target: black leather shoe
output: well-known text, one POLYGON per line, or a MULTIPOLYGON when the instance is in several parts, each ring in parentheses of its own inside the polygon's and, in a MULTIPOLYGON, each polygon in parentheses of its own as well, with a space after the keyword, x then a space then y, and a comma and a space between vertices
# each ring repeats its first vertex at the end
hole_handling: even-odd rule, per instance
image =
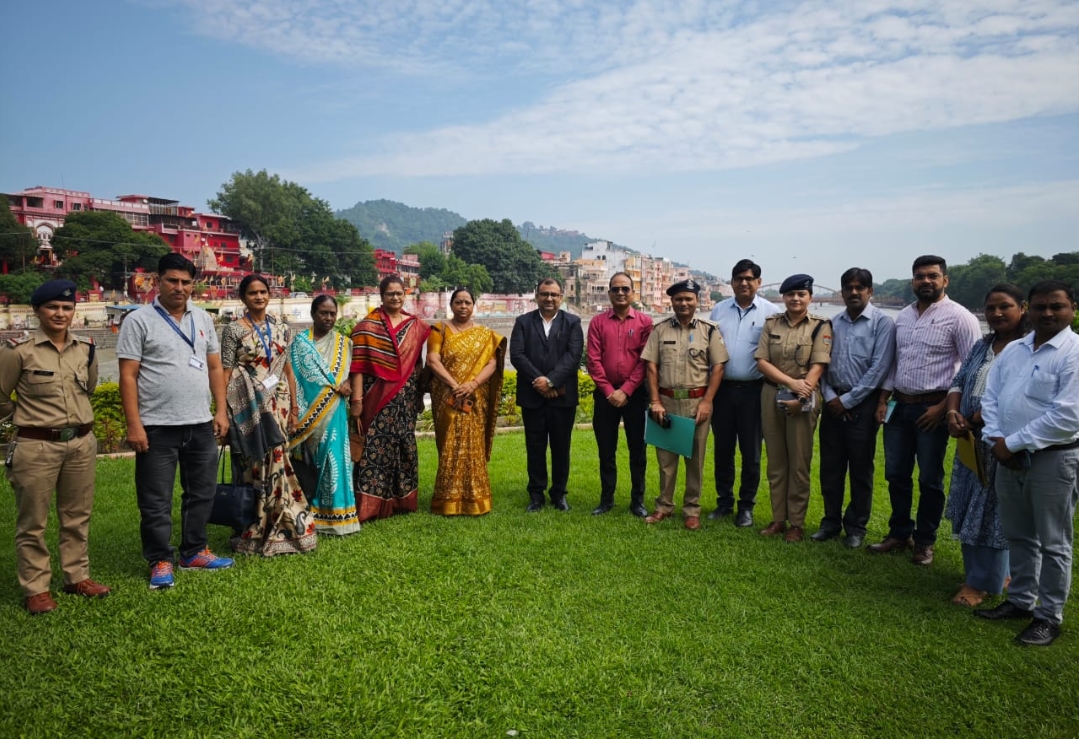
POLYGON ((602 503, 592 511, 592 515, 600 515, 605 514, 612 510, 613 506, 613 503, 602 503))
POLYGON ((991 620, 1022 620, 1031 619, 1033 616, 1033 611, 1020 608, 1009 600, 1005 600, 994 608, 974 611, 974 615, 980 618, 991 620))
POLYGON ((526 513, 532 513, 539 512, 544 506, 544 502, 531 502, 526 509, 526 513))
POLYGON ((810 536, 810 539, 816 542, 824 542, 839 536, 840 532, 837 530, 828 529, 821 527, 820 529, 810 536))
POLYGON ((847 548, 858 549, 863 545, 864 539, 864 534, 848 534, 845 538, 843 543, 847 548))
POLYGON ((738 511, 735 520, 735 526, 742 528, 753 527, 753 517, 751 509, 743 509, 738 511))
POLYGON ((1018 644, 1026 646, 1050 646, 1060 633, 1060 627, 1052 624, 1046 620, 1042 619, 1036 619, 1023 631, 1016 635, 1015 640, 1018 644))
POLYGON ((648 513, 647 509, 642 505, 644 504, 638 502, 631 504, 629 511, 635 516, 641 518, 647 517, 648 513))
POLYGON ((555 509, 566 512, 570 510, 570 506, 564 497, 559 498, 559 499, 552 501, 552 505, 555 509))
POLYGON ((708 520, 716 521, 720 520, 725 517, 731 515, 732 511, 731 509, 722 508, 718 508, 713 511, 707 516, 708 520))

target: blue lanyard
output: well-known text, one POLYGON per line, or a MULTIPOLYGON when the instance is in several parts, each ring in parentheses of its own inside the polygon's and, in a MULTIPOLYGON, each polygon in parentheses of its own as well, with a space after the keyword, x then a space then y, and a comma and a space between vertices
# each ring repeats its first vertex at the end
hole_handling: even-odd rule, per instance
POLYGON ((266 331, 264 335, 260 327, 251 317, 249 313, 245 315, 257 334, 265 352, 268 365, 272 363, 272 331, 268 317, 266 319, 266 331))
POLYGON ((173 320, 169 314, 159 306, 155 304, 154 307, 157 312, 176 333, 194 350, 195 346, 195 328, 193 315, 189 314, 191 329, 190 336, 186 335, 181 329, 177 322, 173 320))

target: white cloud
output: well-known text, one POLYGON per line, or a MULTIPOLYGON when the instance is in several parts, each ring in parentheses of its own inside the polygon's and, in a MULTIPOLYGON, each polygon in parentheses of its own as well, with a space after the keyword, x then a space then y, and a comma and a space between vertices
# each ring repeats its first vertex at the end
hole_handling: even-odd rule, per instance
POLYGON ((360 156, 318 164, 290 175, 309 183, 367 175, 442 176, 598 171, 623 172, 713 170, 819 156, 856 147, 866 138, 1079 111, 1079 3, 1048 0, 937 3, 926 0, 779 3, 770 5, 669 0, 639 0, 625 3, 576 0, 414 0, 396 3, 346 2, 342 0, 173 0, 188 9, 199 32, 308 63, 405 75, 445 76, 460 86, 462 97, 480 108, 484 78, 509 75, 546 80, 545 92, 530 104, 476 125, 446 125, 416 134, 389 136, 358 148, 344 141, 341 148, 361 152, 360 156))

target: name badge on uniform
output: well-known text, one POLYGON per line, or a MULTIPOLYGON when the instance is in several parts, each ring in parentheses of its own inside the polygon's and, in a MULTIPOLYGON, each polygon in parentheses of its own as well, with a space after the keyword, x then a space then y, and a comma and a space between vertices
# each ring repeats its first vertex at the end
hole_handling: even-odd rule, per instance
POLYGON ((279 378, 274 374, 269 374, 262 382, 263 387, 267 390, 273 390, 279 382, 279 378))
POLYGON ((205 369, 205 361, 196 356, 192 355, 189 360, 189 366, 195 369, 202 371, 205 369))

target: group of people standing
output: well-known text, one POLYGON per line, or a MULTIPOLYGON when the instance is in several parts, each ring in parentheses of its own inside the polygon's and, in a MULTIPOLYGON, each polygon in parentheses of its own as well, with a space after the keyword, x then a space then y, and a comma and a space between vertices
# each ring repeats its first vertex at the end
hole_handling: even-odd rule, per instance
MULTIPOLYGON (((813 278, 794 274, 782 283, 783 309, 758 296, 762 270, 749 259, 732 268, 733 297, 718 303, 708 320, 696 316, 701 286, 687 279, 668 288, 674 316, 657 323, 633 308, 634 280, 619 272, 609 282, 610 309, 592 319, 586 341, 579 318, 561 310, 562 284, 550 277, 536 288, 537 309, 516 318, 508 345, 525 433, 530 513, 550 505, 565 512, 581 356, 595 384, 594 430, 600 462, 599 516, 614 508, 619 430, 624 429, 630 465, 630 511, 652 525, 672 516, 681 456, 657 445, 660 491, 652 514, 645 509, 646 425, 668 426, 672 415, 694 422, 682 505, 685 528, 700 529, 704 458, 709 430, 714 436, 716 507, 707 518, 752 527, 764 442, 772 516, 760 535, 803 541, 818 418, 824 517, 811 539, 862 547, 871 513, 877 431, 882 425, 891 514, 887 537, 867 549, 877 554, 910 550, 915 565, 931 565, 938 526, 945 513, 962 545, 966 579, 953 602, 972 607, 1010 586, 1005 602, 977 614, 989 619, 1030 619, 1018 642, 1045 645, 1056 639, 1071 580, 1072 519, 1079 491, 1079 337, 1070 330, 1076 307, 1072 287, 1052 280, 1037 284, 1024 296, 1014 285, 996 285, 986 295, 984 338, 974 315, 948 298, 946 260, 929 254, 913 261, 914 302, 892 319, 872 303, 872 274, 852 267, 839 278, 845 309, 832 320, 811 313, 813 278), (949 437, 965 440, 974 453, 956 459, 949 498, 944 491, 944 461, 949 437), (735 450, 742 459, 736 507, 735 450), (913 504, 915 463, 919 469, 917 511, 913 504)), ((487 469, 499 410, 507 341, 473 320, 474 294, 461 288, 450 295, 451 318, 430 325, 403 311, 405 289, 399 276, 380 282, 381 305, 355 324, 349 338, 336 332, 337 305, 328 295, 312 301, 312 327, 297 334, 267 313, 270 286, 262 276, 248 275, 238 287, 246 313, 218 334, 209 315, 190 303, 196 267, 181 255, 168 254, 159 263, 159 297, 124 320, 117 348, 128 444, 136 453, 135 482, 151 590, 173 586, 174 568, 217 571, 234 563, 208 549, 206 530, 215 492, 221 442, 228 441, 238 474, 259 492, 255 520, 230 541, 235 552, 268 555, 312 551, 320 534, 353 534, 363 522, 418 509, 416 418, 429 391, 440 460, 430 510, 441 515, 484 515, 493 508, 487 469), (180 551, 171 547, 173 486, 178 467, 182 490, 180 551)), ((43 537, 52 492, 56 490, 65 591, 100 598, 110 589, 90 579, 86 551, 95 448, 89 399, 98 379, 94 346, 68 332, 75 305, 75 284, 55 279, 38 288, 31 300, 41 328, 0 351, 0 417, 11 417, 18 430, 7 457, 8 476, 17 494, 19 578, 30 613, 51 611, 49 556, 43 537)))

